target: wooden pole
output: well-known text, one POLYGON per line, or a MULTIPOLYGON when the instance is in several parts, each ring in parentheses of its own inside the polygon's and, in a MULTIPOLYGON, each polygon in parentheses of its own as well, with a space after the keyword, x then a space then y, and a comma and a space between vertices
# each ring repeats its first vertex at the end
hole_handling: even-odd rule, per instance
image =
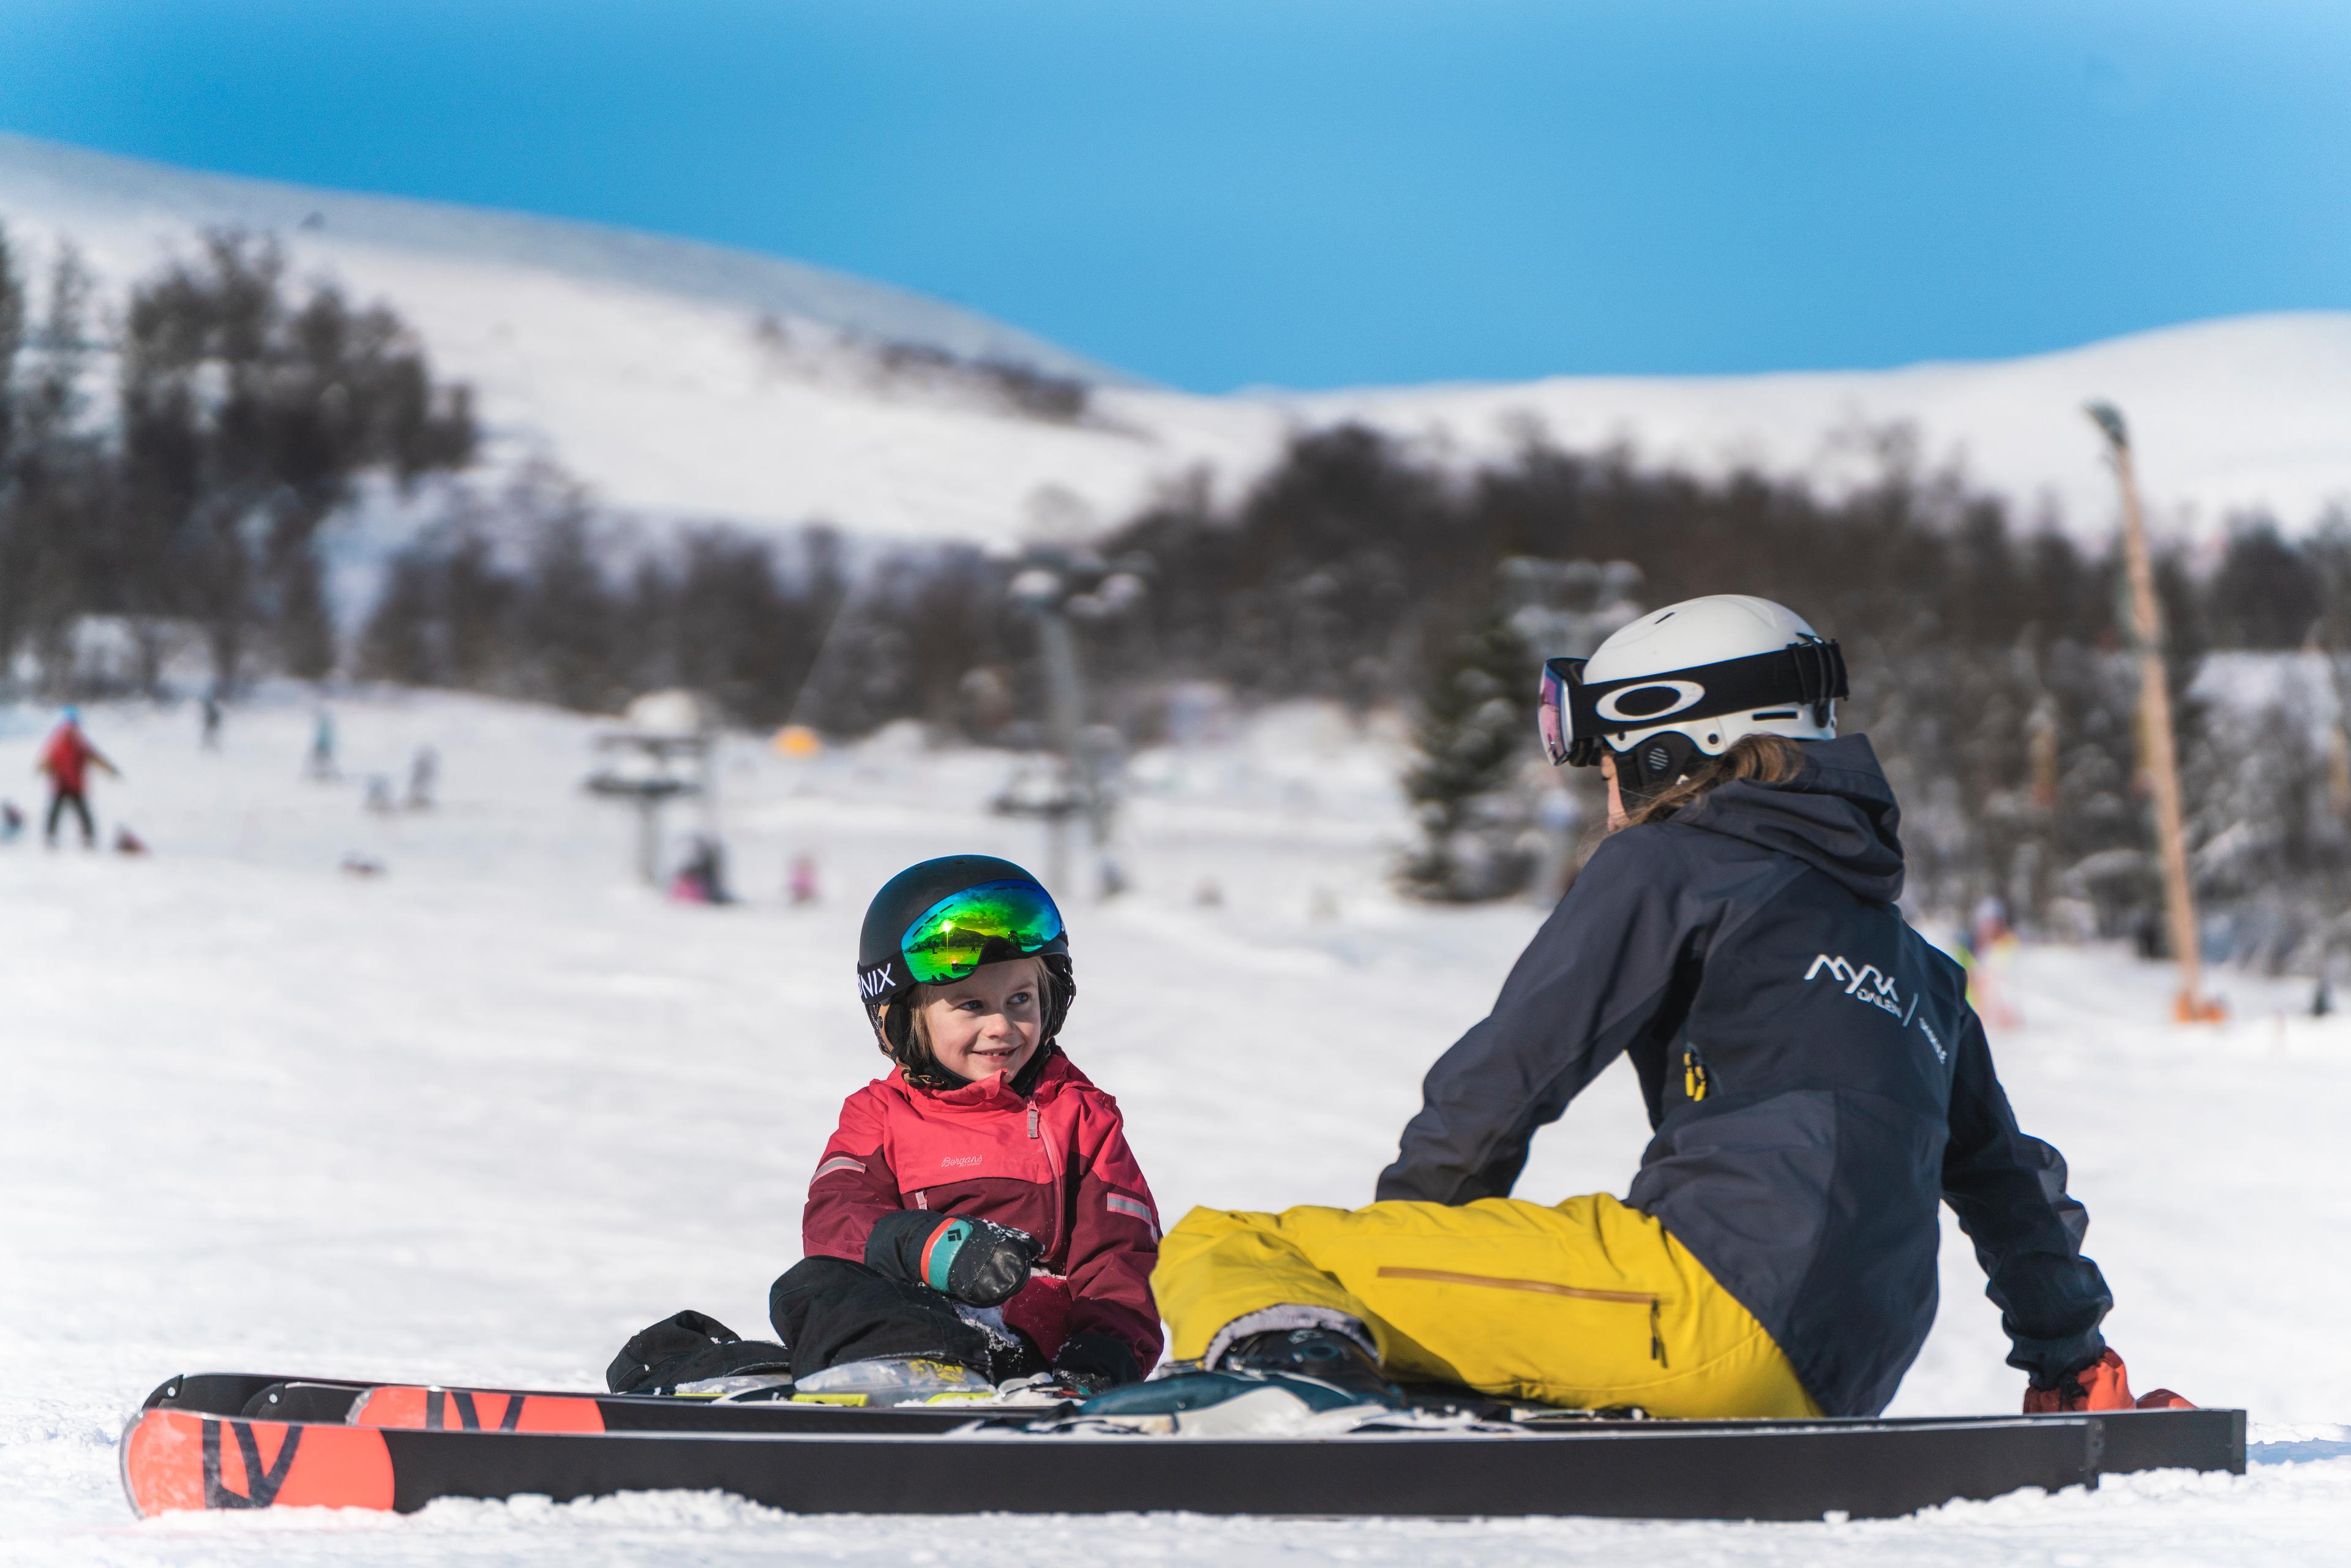
POLYGON ((2187 860, 2183 805, 2172 713, 2164 660, 2162 623, 2147 532, 2126 432, 2120 413, 2108 403, 2092 403, 2086 411, 2106 436, 2122 496, 2126 559, 2141 683, 2141 716, 2147 772, 2154 798, 2170 945, 2180 973, 2175 1012, 2180 1021, 2206 1021, 2217 1015, 2201 998, 2200 940, 2187 860))

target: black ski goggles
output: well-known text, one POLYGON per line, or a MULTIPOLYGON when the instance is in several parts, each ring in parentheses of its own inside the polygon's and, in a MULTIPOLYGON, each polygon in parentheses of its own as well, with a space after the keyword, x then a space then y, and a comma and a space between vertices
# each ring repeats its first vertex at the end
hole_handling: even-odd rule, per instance
POLYGON ((903 934, 899 944, 911 978, 921 984, 936 984, 966 978, 983 964, 1038 954, 1064 934, 1064 924, 1056 905, 1041 887, 1028 882, 1004 881, 976 885, 943 899, 923 913, 903 934))
POLYGON ((1814 707, 1816 722, 1826 723, 1826 705, 1848 695, 1845 665, 1836 642, 1813 637, 1769 653, 1685 669, 1594 683, 1583 680, 1586 658, 1554 658, 1545 662, 1540 687, 1539 727, 1547 756, 1553 765, 1596 766, 1602 759, 1604 735, 1781 706, 1814 707))

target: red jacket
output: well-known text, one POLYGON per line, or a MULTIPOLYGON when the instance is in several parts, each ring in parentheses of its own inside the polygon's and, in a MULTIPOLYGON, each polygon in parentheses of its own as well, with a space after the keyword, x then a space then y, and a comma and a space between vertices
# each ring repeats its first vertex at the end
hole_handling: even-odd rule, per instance
POLYGON ((39 760, 37 770, 50 776, 57 791, 77 796, 85 791, 88 767, 93 762, 110 770, 110 765, 97 752, 76 725, 61 724, 52 734, 39 760))
POLYGON ((1146 1371, 1159 1359, 1163 1336, 1148 1281, 1158 1252, 1159 1224, 1155 1204, 1124 1137, 1118 1105, 1056 1050, 1024 1098, 1001 1075, 944 1092, 913 1086, 897 1069, 850 1096, 811 1180, 803 1221, 803 1251, 862 1262, 872 1227, 884 1214, 910 1207, 990 1220, 1030 1232, 1044 1248, 1028 1285, 1002 1309, 1006 1322, 1026 1333, 1050 1360, 1074 1333, 1106 1333, 1125 1342, 1146 1371))

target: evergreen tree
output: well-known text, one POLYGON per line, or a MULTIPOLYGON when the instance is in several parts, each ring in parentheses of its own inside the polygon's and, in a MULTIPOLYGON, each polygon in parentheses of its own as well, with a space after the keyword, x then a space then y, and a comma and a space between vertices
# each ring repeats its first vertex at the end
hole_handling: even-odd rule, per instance
POLYGON ((425 549, 414 546, 396 555, 388 564, 379 597, 361 632, 358 649, 359 674, 365 678, 422 687, 445 682, 448 674, 435 646, 441 592, 439 564, 425 549))
POLYGON ((617 664, 616 635, 622 601, 607 581, 586 504, 574 497, 559 498, 553 510, 538 519, 517 610, 517 631, 526 650, 524 668, 527 695, 582 711, 615 711, 632 695, 625 673, 617 664))
POLYGON ((297 674, 324 675, 335 663, 333 635, 313 545, 319 529, 371 474, 407 486, 429 473, 455 471, 470 462, 477 437, 467 392, 434 382, 421 345, 388 308, 353 308, 333 287, 319 287, 298 301, 284 286, 282 256, 275 243, 225 232, 208 235, 200 260, 171 265, 133 289, 124 316, 119 389, 126 518, 142 561, 169 563, 174 608, 204 623, 219 685, 235 685, 259 632, 274 635, 283 662, 297 674))
POLYGON ((26 297, 16 255, 5 226, 0 226, 0 682, 4 682, 24 633, 28 609, 25 589, 34 551, 19 514, 16 472, 20 448, 19 365, 26 337, 26 297))
POLYGON ((2325 609, 2323 577, 2304 549, 2283 539, 2274 522, 2264 517, 2233 525, 2220 564, 2205 591, 2214 639, 2239 648, 2289 648, 2301 644, 2320 621, 2325 609))
POLYGON ((1535 664, 1519 635, 1499 615, 1444 646, 1432 664, 1414 728, 1416 755, 1405 781, 1422 838, 1400 868, 1405 889, 1426 899, 1468 903, 1507 896, 1526 887, 1535 861, 1525 841, 1531 817, 1518 778, 1528 759, 1535 664))
MULTIPOLYGON (((7 603, 0 609, 0 663, 26 644, 37 656, 45 686, 64 695, 74 678, 72 629, 78 615, 94 612, 120 613, 136 608, 124 591, 133 564, 113 528, 111 475, 103 443, 87 422, 83 374, 91 354, 85 325, 90 278, 71 246, 60 246, 49 270, 47 297, 37 325, 26 330, 22 289, 0 285, 17 298, 14 308, 0 301, 0 314, 15 318, 0 326, 14 340, 16 363, 0 484, 1 577, 7 603)), ((148 685, 159 659, 150 639, 141 637, 148 685)))

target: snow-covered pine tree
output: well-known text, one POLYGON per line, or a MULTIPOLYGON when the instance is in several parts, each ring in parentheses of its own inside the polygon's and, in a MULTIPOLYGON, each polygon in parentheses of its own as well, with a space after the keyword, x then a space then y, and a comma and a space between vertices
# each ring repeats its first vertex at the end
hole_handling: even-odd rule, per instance
POLYGON ((1414 732, 1417 755, 1405 779, 1422 837, 1400 867, 1405 889, 1419 897, 1446 902, 1473 902, 1508 896, 1525 888, 1536 860, 1525 842, 1531 817, 1527 795, 1517 784, 1533 738, 1533 656, 1505 619, 1495 614, 1469 632, 1442 645, 1431 662, 1414 732))

